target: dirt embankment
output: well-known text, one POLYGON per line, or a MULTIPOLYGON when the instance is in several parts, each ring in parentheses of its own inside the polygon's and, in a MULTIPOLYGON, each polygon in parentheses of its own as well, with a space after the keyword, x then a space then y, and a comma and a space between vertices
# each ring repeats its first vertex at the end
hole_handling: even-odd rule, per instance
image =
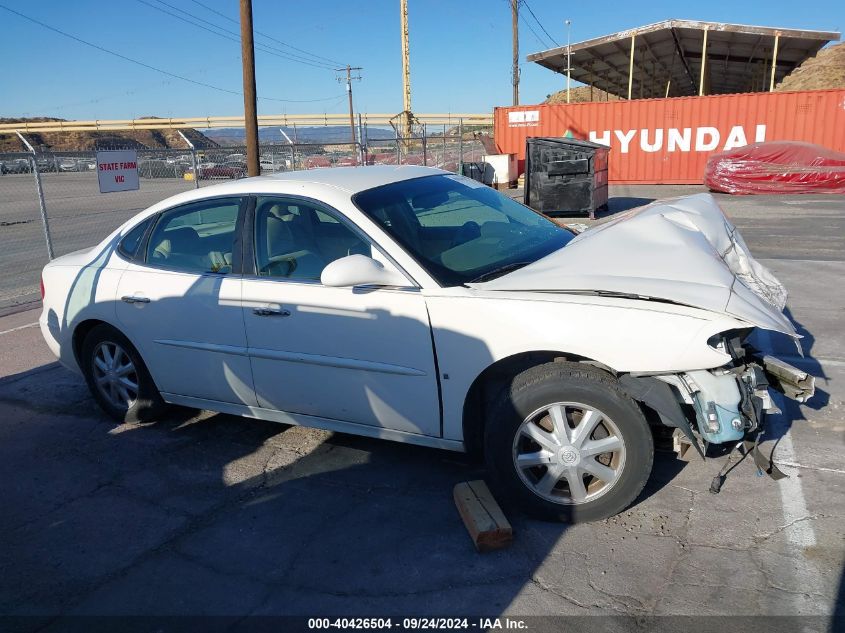
MULTIPOLYGON (((592 88, 589 86, 579 86, 570 90, 570 103, 616 101, 621 99, 617 96, 606 92, 597 88, 592 88)), ((563 104, 567 103, 566 88, 548 96, 544 103, 551 104, 563 104)))
MULTIPOLYGON (((48 151, 75 151, 105 149, 156 149, 169 148, 186 149, 188 146, 176 130, 146 130, 111 132, 69 132, 25 133, 27 140, 37 149, 48 151)), ((219 147, 217 143, 193 128, 181 130, 197 149, 205 149, 219 147)), ((0 152, 16 152, 25 151, 23 144, 16 135, 0 135, 0 152)), ((0 123, 40 122, 49 121, 61 121, 61 119, 42 117, 21 119, 0 118, 0 123)))
POLYGON ((821 49, 816 56, 807 60, 786 77, 776 86, 775 91, 795 91, 845 88, 845 42, 821 49))

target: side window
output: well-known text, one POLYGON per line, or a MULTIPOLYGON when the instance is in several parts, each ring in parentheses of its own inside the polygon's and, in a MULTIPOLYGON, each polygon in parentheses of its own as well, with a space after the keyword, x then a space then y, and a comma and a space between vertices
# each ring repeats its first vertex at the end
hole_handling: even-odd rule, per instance
POLYGON ((255 214, 255 259, 258 276, 303 280, 319 280, 323 269, 331 262, 351 254, 372 255, 371 246, 343 222, 331 214, 312 205, 295 200, 270 197, 258 197, 255 214))
POLYGON ((118 250, 121 255, 128 259, 134 258, 137 252, 144 235, 153 218, 148 218, 137 225, 133 228, 123 237, 118 246, 118 250))
POLYGON ((229 198, 186 205, 163 213, 152 232, 147 249, 146 258, 147 263, 173 270, 200 274, 209 272, 224 274, 231 272, 232 260, 240 198, 229 198))

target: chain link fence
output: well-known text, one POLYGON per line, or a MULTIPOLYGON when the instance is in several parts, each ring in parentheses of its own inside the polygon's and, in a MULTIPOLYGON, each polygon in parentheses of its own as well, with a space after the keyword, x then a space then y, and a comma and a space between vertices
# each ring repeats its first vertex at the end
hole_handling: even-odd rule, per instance
MULTIPOLYGON (((137 149, 140 186, 139 190, 104 194, 99 193, 95 151, 46 151, 31 153, 0 153, 0 262, 3 272, 0 276, 0 310, 39 301, 40 269, 52 258, 95 245, 125 221, 151 205, 178 193, 247 175, 246 148, 241 145, 204 149, 137 149)), ((425 129, 409 138, 367 139, 365 134, 362 143, 264 143, 259 146, 261 175, 297 170, 359 165, 427 165, 458 173, 463 165, 476 164, 486 152, 478 128, 442 126, 440 130, 425 129)), ((98 149, 127 149, 123 146, 98 149)))

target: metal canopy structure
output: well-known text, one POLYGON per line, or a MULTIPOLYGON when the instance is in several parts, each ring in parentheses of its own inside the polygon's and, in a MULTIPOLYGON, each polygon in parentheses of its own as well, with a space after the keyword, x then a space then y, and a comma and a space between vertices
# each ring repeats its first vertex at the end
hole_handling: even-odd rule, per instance
POLYGON ((529 55, 527 59, 559 73, 567 74, 567 59, 569 55, 571 78, 623 98, 646 98, 768 91, 805 60, 813 56, 828 42, 839 40, 840 33, 673 19, 529 55))

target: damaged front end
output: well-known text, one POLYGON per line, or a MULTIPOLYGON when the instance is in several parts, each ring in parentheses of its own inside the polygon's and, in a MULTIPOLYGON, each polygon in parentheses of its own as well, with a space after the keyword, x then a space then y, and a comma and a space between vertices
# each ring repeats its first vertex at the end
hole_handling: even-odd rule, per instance
MULTIPOLYGON (((814 377, 781 360, 753 349, 747 340, 754 329, 785 335, 797 343, 801 337, 784 311, 789 293, 772 272, 755 260, 746 242, 709 193, 662 201, 621 214, 578 235, 563 248, 539 260, 493 280, 468 286, 486 290, 570 294, 584 294, 630 300, 641 310, 648 305, 679 305, 703 310, 720 319, 726 316, 738 325, 707 340, 695 339, 688 350, 707 344, 721 365, 713 369, 709 359, 684 358, 684 349, 671 359, 671 367, 699 367, 695 370, 663 372, 659 365, 617 374, 617 381, 630 397, 644 405, 663 425, 675 428, 674 440, 704 457, 710 444, 745 448, 744 455, 752 454, 761 470, 775 475, 773 464, 764 465, 756 445, 763 431, 765 414, 779 412, 771 396, 772 388, 801 403, 813 396, 814 377)), ((658 346, 661 332, 651 332, 658 346)))
MULTIPOLYGON (((757 444, 764 429, 765 413, 781 413, 773 400, 771 388, 798 402, 805 402, 814 395, 814 377, 782 360, 757 350, 747 342, 751 329, 721 334, 710 341, 710 345, 731 356, 731 362, 719 368, 643 377, 627 376, 623 382, 633 396, 656 411, 664 424, 676 428, 674 447, 682 458, 688 449, 694 448, 703 458, 709 444, 734 445, 746 455, 752 454, 756 464, 764 472, 777 479, 784 475, 758 452, 757 444), (677 406, 668 401, 667 392, 650 381, 658 381, 669 388, 677 406), (663 391, 661 398, 654 397, 663 391)), ((718 486, 711 491, 718 492, 723 477, 720 473, 718 486)))

